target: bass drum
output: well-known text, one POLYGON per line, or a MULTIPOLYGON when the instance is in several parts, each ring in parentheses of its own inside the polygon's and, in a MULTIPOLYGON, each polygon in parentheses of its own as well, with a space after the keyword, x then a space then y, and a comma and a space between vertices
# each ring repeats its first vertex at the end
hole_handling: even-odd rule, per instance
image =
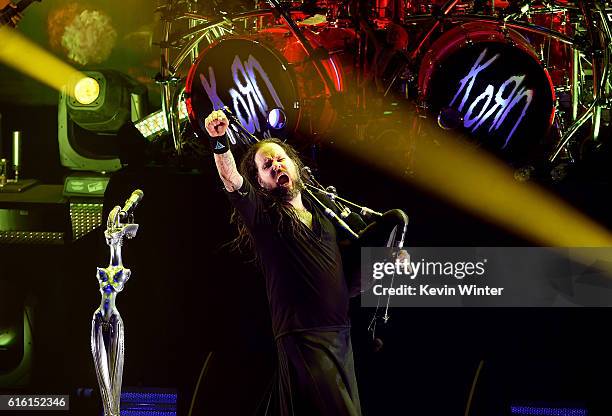
MULTIPOLYGON (((204 120, 211 111, 228 107, 246 129, 260 139, 267 137, 289 138, 299 132, 310 134, 325 133, 335 124, 337 113, 331 102, 331 98, 344 90, 343 66, 337 56, 333 55, 321 61, 325 74, 319 72, 301 44, 288 28, 268 28, 250 36, 224 38, 203 50, 191 68, 187 77, 185 94, 187 109, 193 129, 198 136, 206 135, 204 120), (273 108, 282 108, 286 118, 283 128, 272 128, 268 123, 268 115, 273 108)), ((310 30, 302 31, 315 49, 323 47, 318 35, 310 30)), ((230 131, 230 138, 233 143, 242 142, 239 131, 230 131)))
POLYGON ((491 22, 469 22, 452 28, 435 41, 424 57, 419 70, 418 84, 420 101, 429 112, 438 119, 438 124, 444 129, 455 129, 467 135, 479 145, 511 163, 518 166, 542 157, 545 149, 550 146, 548 133, 553 121, 555 97, 550 77, 527 40, 517 32, 510 29, 504 29, 491 22))

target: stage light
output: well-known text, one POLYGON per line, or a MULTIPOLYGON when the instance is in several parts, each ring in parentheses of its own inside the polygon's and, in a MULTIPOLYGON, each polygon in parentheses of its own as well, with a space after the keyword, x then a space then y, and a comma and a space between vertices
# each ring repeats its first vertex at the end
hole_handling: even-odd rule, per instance
POLYGON ((16 70, 33 78, 44 84, 49 86, 59 91, 70 79, 81 79, 84 75, 74 68, 62 61, 33 42, 25 37, 18 31, 5 26, 0 26, 0 61, 16 70))
POLYGON ((588 409, 581 407, 552 407, 537 405, 528 405, 524 406, 511 406, 511 415, 538 416, 588 416, 588 409))
MULTIPOLYGON (((148 141, 152 141, 164 134, 168 133, 168 125, 166 117, 162 109, 149 115, 135 123, 134 124, 138 130, 148 141)), ((184 122, 188 119, 188 115, 185 101, 179 101, 179 122, 184 122)))
POLYGON ((126 387, 121 394, 121 415, 132 416, 176 416, 177 412, 177 401, 178 395, 176 390, 171 389, 149 388, 134 388, 126 387))
POLYGON ((32 331, 30 318, 32 311, 25 299, 25 295, 19 285, 10 280, 0 280, 0 388, 15 387, 26 385, 30 377, 32 369, 32 331))
POLYGON ((84 105, 88 105, 94 102, 98 98, 100 91, 100 87, 98 82, 93 78, 89 77, 85 77, 78 81, 75 86, 74 91, 74 96, 76 100, 80 103, 84 105))
POLYGON ((119 142, 118 131, 127 123, 141 119, 146 114, 147 92, 145 87, 126 75, 114 70, 99 70, 97 71, 84 71, 84 77, 75 78, 64 87, 60 94, 58 109, 58 138, 62 165, 73 170, 99 172, 115 172, 123 166, 119 158, 119 142))

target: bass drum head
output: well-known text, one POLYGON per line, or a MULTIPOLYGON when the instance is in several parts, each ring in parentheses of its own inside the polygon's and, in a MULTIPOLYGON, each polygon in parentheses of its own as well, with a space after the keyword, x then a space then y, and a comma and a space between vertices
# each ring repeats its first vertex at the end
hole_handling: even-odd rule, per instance
POLYGON ((454 129, 466 135, 479 145, 512 164, 520 165, 540 157, 548 143, 548 133, 554 113, 554 91, 548 74, 535 57, 527 44, 516 34, 514 42, 495 39, 500 33, 492 31, 491 35, 475 42, 469 41, 469 34, 463 26, 447 32, 445 44, 436 42, 424 60, 420 75, 420 86, 423 97, 432 116, 437 117, 439 126, 446 129, 454 129), (449 36, 454 38, 449 42, 449 36))
MULTIPOLYGON (((212 111, 228 107, 246 129, 258 138, 275 137, 283 139, 295 129, 299 122, 299 112, 298 97, 293 76, 286 61, 274 51, 256 40, 241 38, 228 38, 215 43, 203 51, 191 68, 187 77, 185 94, 187 109, 190 121, 195 133, 200 137, 207 137, 204 120, 212 111), (267 120, 269 113, 273 108, 282 108, 288 121, 282 129, 274 129, 269 126, 267 120)), ((233 144, 244 142, 241 135, 230 123, 230 139, 233 144)))

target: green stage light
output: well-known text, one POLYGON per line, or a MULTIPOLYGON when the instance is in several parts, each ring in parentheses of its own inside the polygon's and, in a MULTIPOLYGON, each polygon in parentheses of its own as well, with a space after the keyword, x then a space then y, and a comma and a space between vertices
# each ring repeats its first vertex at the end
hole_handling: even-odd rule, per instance
POLYGON ((73 170, 99 172, 114 172, 123 167, 119 157, 119 140, 117 133, 124 124, 142 119, 146 113, 147 97, 147 88, 121 72, 110 70, 98 70, 96 71, 83 71, 85 77, 76 78, 62 89, 58 105, 58 138, 62 165, 73 170))
POLYGON ((6 347, 12 344, 17 336, 16 332, 10 328, 3 329, 5 330, 0 329, 0 348, 6 347))

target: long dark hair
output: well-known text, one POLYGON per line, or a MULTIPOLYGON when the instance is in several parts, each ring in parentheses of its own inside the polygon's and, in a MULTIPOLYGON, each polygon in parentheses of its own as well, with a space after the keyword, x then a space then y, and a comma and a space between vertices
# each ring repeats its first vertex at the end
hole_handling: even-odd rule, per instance
MULTIPOLYGON (((281 147, 296 166, 298 177, 294 185, 296 190, 301 191, 304 187, 301 174, 304 165, 295 148, 288 144, 276 138, 270 138, 258 142, 250 146, 244 154, 239 165, 239 171, 245 180, 249 181, 257 194, 264 202, 264 207, 272 222, 277 224, 279 233, 289 233, 296 238, 303 237, 306 232, 306 227, 301 222, 292 206, 282 197, 266 190, 259 185, 258 176, 258 170, 255 160, 255 155, 260 148, 267 144, 274 143, 281 147)), ((236 250, 243 252, 248 252, 254 255, 253 261, 257 259, 257 254, 253 237, 238 212, 234 210, 230 221, 237 226, 238 236, 231 243, 236 250)))

